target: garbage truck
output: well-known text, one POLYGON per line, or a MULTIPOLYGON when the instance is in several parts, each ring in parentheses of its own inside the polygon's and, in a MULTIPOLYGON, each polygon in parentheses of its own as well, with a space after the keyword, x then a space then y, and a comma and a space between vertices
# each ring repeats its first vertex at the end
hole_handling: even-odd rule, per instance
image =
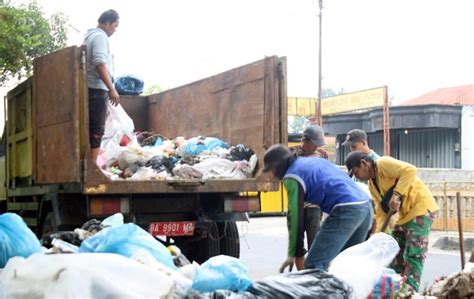
POLYGON ((286 57, 271 56, 183 86, 146 96, 121 96, 121 104, 134 123, 136 131, 158 133, 164 136, 210 136, 222 139, 231 144, 244 144, 254 151, 258 159, 253 177, 245 179, 205 179, 132 181, 128 180, 110 180, 90 158, 88 102, 85 48, 74 46, 37 58, 33 62, 33 75, 8 93, 5 100, 6 120, 2 143, 5 154, 1 177, 4 181, 0 206, 3 210, 19 214, 38 236, 61 230, 70 230, 80 226, 89 219, 102 219, 116 213, 123 213, 126 222, 134 222, 167 244, 176 244, 189 258, 201 262, 212 256, 223 254, 239 257, 240 243, 237 221, 247 220, 248 212, 259 212, 258 192, 278 190, 278 181, 256 175, 262 167, 264 151, 274 143, 286 143, 287 131, 286 57), (245 191, 253 191, 254 196, 248 196, 245 191))

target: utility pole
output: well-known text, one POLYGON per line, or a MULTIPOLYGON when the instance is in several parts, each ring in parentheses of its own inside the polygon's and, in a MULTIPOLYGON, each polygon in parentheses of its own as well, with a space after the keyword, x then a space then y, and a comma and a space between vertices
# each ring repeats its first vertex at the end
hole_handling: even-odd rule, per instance
POLYGON ((322 18, 323 0, 318 0, 319 2, 319 63, 318 67, 319 71, 318 76, 318 96, 316 106, 316 123, 320 126, 322 126, 321 102, 321 95, 322 87, 321 89, 322 79, 322 18))

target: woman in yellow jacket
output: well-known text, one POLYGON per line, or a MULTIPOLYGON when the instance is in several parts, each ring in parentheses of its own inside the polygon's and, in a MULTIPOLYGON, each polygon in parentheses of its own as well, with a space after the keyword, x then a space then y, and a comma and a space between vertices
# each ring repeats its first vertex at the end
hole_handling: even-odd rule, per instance
MULTIPOLYGON (((406 277, 408 285, 414 290, 418 291, 425 258, 428 247, 428 239, 435 212, 440 210, 427 186, 416 176, 416 167, 410 164, 387 156, 379 158, 374 162, 365 152, 355 151, 346 156, 345 163, 350 175, 354 175, 361 180, 367 180, 371 196, 376 206, 375 210, 378 232, 390 209, 399 213, 392 235, 397 241, 401 250, 391 265, 396 272, 406 277)), ((408 290, 408 295, 412 292, 408 290)))

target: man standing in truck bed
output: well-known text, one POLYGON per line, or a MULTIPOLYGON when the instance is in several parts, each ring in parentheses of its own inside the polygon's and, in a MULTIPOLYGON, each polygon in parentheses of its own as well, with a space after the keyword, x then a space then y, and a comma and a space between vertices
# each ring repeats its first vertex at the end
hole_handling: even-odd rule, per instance
POLYGON ((107 10, 101 14, 98 20, 98 24, 97 28, 89 29, 85 35, 84 44, 87 48, 87 78, 89 98, 89 135, 91 150, 91 158, 95 163, 100 150, 101 139, 104 133, 107 110, 107 100, 110 100, 116 106, 119 102, 119 96, 114 86, 111 73, 112 61, 112 56, 109 46, 108 38, 115 33, 119 23, 119 14, 114 10, 107 10))
MULTIPOLYGON (((328 155, 326 151, 320 147, 325 146, 324 131, 319 125, 310 125, 304 130, 301 142, 302 144, 288 148, 298 157, 316 157, 328 159, 328 155)), ((314 239, 320 228, 321 214, 321 209, 316 204, 305 202, 303 211, 304 217, 304 232, 306 233, 307 245, 307 249, 309 250, 314 239)), ((300 263, 296 263, 297 270, 302 270, 305 266, 300 263)))

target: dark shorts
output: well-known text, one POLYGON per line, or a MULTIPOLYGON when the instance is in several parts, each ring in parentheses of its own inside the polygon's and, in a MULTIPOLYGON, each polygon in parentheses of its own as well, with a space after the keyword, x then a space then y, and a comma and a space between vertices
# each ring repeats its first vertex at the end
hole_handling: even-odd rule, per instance
POLYGON ((101 141, 102 137, 104 134, 106 117, 107 115, 107 102, 109 99, 109 95, 108 91, 103 90, 99 89, 88 88, 89 96, 89 132, 90 148, 99 148, 101 141))

